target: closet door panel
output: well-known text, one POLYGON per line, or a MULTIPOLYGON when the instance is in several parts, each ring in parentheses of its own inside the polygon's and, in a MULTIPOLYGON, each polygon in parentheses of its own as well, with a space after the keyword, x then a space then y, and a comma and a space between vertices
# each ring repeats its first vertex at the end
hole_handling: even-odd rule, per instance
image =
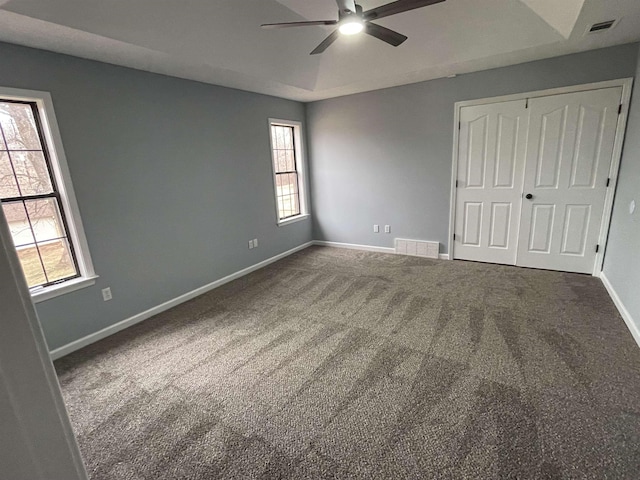
POLYGON ((596 247, 600 230, 617 125, 618 109, 623 89, 617 87, 537 98, 529 100, 529 126, 520 232, 516 265, 530 267, 585 273, 592 273, 596 255, 596 247))
POLYGON ((454 258, 515 265, 517 247, 517 234, 521 204, 522 178, 526 145, 527 119, 526 100, 461 108, 458 159, 454 258))

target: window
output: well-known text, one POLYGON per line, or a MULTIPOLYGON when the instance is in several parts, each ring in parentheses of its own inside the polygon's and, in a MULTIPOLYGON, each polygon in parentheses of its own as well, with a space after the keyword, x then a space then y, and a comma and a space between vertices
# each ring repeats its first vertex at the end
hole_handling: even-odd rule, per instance
POLYGON ((297 122, 275 120, 271 119, 270 126, 273 171, 278 224, 285 224, 308 217, 306 206, 304 166, 301 141, 301 124, 297 122))
POLYGON ((8 89, 0 89, 0 200, 27 283, 35 300, 43 300, 94 283, 95 276, 88 253, 69 179, 58 135, 49 94, 37 92, 20 92, 8 89), (37 95, 25 97, 24 93, 37 95))

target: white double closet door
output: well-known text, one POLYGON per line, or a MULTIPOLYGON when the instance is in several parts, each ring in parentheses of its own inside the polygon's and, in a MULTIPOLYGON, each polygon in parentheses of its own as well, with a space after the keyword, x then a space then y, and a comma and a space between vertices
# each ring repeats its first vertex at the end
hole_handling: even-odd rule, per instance
POLYGON ((593 273, 598 239, 602 228, 605 200, 614 146, 622 87, 617 87, 461 108, 458 152, 455 221, 454 258, 573 272, 593 273))

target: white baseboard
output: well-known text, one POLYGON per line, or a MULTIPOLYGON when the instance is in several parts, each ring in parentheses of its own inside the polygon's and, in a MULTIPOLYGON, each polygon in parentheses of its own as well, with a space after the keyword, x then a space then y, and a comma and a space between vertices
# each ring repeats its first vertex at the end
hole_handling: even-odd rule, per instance
POLYGON ((351 244, 347 243, 324 241, 320 241, 316 240, 312 242, 314 245, 348 249, 367 251, 395 254, 395 248, 373 246, 367 245, 351 244))
POLYGON ((234 280, 266 266, 314 244, 314 242, 308 242, 260 262, 208 284, 186 293, 152 308, 126 319, 51 351, 50 356, 52 360, 55 360, 116 333, 162 312, 221 286, 234 280))
POLYGON ((639 347, 640 347, 640 330, 639 326, 640 324, 636 323, 624 305, 606 276, 603 272, 599 275, 601 280, 608 292, 619 312, 639 347))
MULTIPOLYGON (((313 245, 357 250, 378 252, 383 253, 395 254, 396 253, 394 248, 355 244, 343 243, 339 242, 321 241, 316 240, 312 241, 313 245)), ((439 254, 439 259, 444 260, 449 260, 449 254, 439 254)))

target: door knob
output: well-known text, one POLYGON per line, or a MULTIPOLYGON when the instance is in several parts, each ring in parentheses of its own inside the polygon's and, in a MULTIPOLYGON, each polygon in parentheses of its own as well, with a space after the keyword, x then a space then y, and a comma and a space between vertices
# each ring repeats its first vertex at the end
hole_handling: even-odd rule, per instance
POLYGON ((526 194, 525 198, 529 200, 531 200, 533 197, 533 195, 529 193, 527 194, 526 194))

